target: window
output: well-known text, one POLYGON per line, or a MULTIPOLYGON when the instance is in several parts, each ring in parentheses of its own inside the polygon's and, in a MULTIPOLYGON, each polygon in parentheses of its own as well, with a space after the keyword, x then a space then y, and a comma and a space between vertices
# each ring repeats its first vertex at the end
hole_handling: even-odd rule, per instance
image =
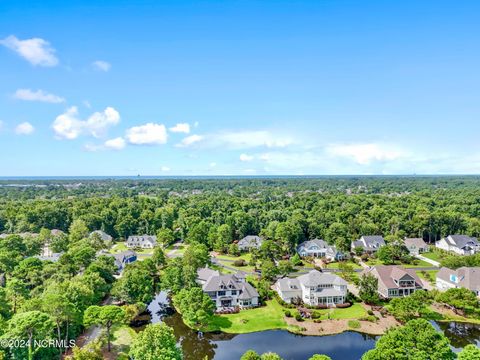
POLYGON ((225 291, 218 291, 218 296, 223 296, 227 293, 225 291))

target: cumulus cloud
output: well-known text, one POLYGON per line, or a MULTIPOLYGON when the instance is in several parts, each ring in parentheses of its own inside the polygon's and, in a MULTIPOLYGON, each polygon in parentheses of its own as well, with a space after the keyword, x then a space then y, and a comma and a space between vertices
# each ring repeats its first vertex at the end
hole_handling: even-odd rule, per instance
POLYGON ((19 135, 29 135, 33 133, 35 129, 33 125, 28 122, 23 122, 15 127, 15 133, 19 135))
POLYGON ((29 101, 35 101, 51 103, 61 103, 65 101, 65 99, 61 97, 44 91, 40 89, 41 90, 34 91, 30 89, 18 89, 13 96, 15 98, 20 100, 29 101))
POLYGON ((120 119, 120 115, 114 108, 108 107, 102 112, 95 112, 90 117, 85 120, 80 120, 77 107, 74 106, 69 108, 66 112, 58 116, 53 123, 52 127, 55 133, 58 138, 72 140, 77 138, 82 135, 87 135, 99 138, 105 136, 109 127, 119 124, 120 119))
POLYGON ((11 35, 0 41, 0 44, 12 50, 32 64, 36 66, 52 67, 57 65, 59 61, 55 55, 55 51, 46 40, 39 38, 33 38, 24 40, 20 40, 16 36, 11 35))
POLYGON ((127 141, 131 144, 138 145, 146 145, 165 144, 167 141, 167 132, 166 127, 162 124, 148 123, 143 125, 137 126, 131 128, 126 131, 126 136, 127 141))
POLYGON ((365 144, 339 144, 329 145, 326 149, 328 154, 335 156, 348 158, 352 159, 359 164, 365 165, 369 164, 373 161, 388 161, 397 159, 403 156, 405 154, 400 150, 388 145, 375 143, 367 143, 365 144))
POLYGON ((99 60, 92 62, 92 64, 93 68, 100 71, 107 72, 110 70, 111 66, 111 64, 105 61, 99 60))
POLYGON ((105 148, 115 150, 119 150, 123 149, 126 145, 126 141, 121 137, 117 137, 117 138, 110 139, 106 141, 105 142, 104 144, 105 148))
POLYGON ((254 156, 243 153, 239 156, 240 161, 244 162, 248 162, 253 160, 254 158, 254 156))
POLYGON ((189 136, 184 138, 180 143, 176 144, 177 147, 188 147, 199 142, 203 140, 204 138, 203 136, 194 134, 194 135, 189 136))
POLYGON ((174 126, 168 129, 172 132, 177 133, 184 133, 188 134, 190 131, 190 125, 187 123, 179 123, 174 126))
POLYGON ((170 167, 166 166, 162 166, 161 169, 162 172, 168 172, 172 169, 170 167))

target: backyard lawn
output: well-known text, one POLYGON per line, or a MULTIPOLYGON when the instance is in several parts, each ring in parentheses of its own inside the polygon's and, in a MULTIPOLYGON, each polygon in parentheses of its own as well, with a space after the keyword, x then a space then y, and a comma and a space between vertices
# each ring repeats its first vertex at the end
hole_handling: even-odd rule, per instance
POLYGON ((228 260, 233 261, 241 259, 245 260, 247 263, 249 262, 251 258, 251 254, 249 253, 244 253, 239 256, 236 257, 234 256, 224 254, 220 254, 216 256, 217 259, 222 260, 228 260))
POLYGON ((431 279, 431 280, 426 278, 422 271, 416 271, 417 275, 422 279, 426 280, 433 284, 435 284, 436 280, 436 275, 438 272, 438 270, 429 270, 425 272, 430 275, 431 279))
MULTIPOLYGON (((432 264, 429 263, 425 261, 416 259, 418 260, 415 260, 416 264, 406 264, 398 262, 397 265, 403 266, 406 268, 411 268, 428 267, 432 267, 432 264)), ((365 262, 368 266, 382 265, 384 263, 378 259, 370 259, 365 262)))
POLYGON ((247 310, 243 310, 236 314, 214 315, 211 323, 208 329, 210 331, 218 331, 218 330, 229 333, 246 333, 276 329, 287 329, 288 327, 284 319, 283 307, 279 304, 277 300, 271 300, 266 302, 266 305, 258 308, 247 310))
POLYGON ((367 312, 363 306, 359 303, 354 303, 351 307, 347 308, 336 308, 320 310, 316 310, 322 314, 321 318, 322 320, 331 319, 359 319, 365 316, 367 316, 367 312))

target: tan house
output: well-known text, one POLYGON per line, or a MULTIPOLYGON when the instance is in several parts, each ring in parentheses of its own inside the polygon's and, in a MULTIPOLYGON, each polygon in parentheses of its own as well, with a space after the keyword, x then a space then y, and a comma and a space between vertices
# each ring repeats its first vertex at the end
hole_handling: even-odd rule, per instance
POLYGON ((418 255, 429 251, 429 247, 422 238, 404 238, 404 243, 411 255, 418 255))
POLYGON ((480 296, 480 267, 462 267, 455 270, 444 267, 442 267, 439 271, 436 276, 436 285, 438 289, 443 291, 447 290, 451 288, 464 288, 468 289, 472 291, 478 296, 480 296))
POLYGON ((407 296, 418 290, 423 290, 423 284, 413 269, 407 269, 394 265, 378 265, 362 272, 365 274, 370 274, 374 276, 378 279, 378 292, 380 296, 387 299, 391 298, 407 296))

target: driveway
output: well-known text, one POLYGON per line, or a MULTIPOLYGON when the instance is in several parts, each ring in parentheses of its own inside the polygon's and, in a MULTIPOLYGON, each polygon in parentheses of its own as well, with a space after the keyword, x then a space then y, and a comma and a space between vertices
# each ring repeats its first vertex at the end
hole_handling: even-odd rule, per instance
POLYGON ((439 262, 433 260, 421 255, 416 255, 415 257, 419 259, 429 263, 436 267, 440 267, 441 266, 439 262))

